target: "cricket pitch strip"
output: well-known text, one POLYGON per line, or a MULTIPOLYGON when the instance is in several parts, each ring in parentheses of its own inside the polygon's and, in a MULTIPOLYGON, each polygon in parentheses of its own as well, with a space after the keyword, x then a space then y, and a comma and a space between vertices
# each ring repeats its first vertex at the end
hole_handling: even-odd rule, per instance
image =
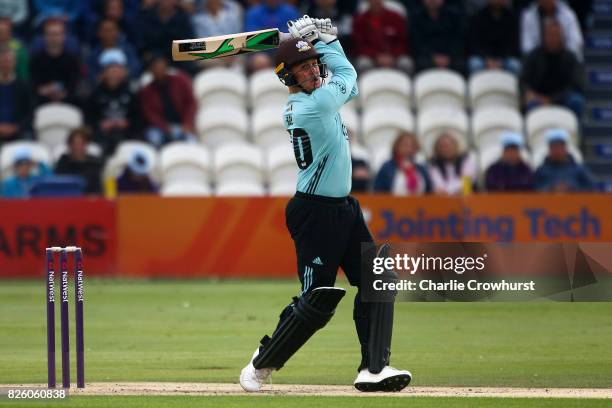
MULTIPOLYGON (((390 397, 484 397, 507 398, 569 398, 612 399, 612 388, 521 388, 487 387, 409 387, 399 393, 362 393, 348 385, 317 385, 295 384, 266 384, 260 393, 247 393, 242 390, 239 384, 221 383, 137 382, 116 383, 110 382, 102 383, 87 383, 84 389, 70 389, 72 396, 85 395, 110 396, 115 395, 121 396, 130 395, 167 395, 171 396, 182 395, 207 396, 240 395, 263 396, 279 395, 296 396, 335 396, 390 397)), ((1 385, 3 387, 32 387, 32 384, 1 385)), ((45 387, 39 384, 35 386, 45 387)))

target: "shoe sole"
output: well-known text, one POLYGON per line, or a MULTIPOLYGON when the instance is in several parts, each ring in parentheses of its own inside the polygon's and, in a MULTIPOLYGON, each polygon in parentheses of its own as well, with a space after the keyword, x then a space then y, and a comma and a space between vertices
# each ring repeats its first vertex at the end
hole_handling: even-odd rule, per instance
POLYGON ((410 376, 405 374, 401 374, 386 378, 376 383, 367 382, 363 382, 355 383, 354 385, 356 389, 362 392, 398 392, 408 386, 411 380, 410 376))

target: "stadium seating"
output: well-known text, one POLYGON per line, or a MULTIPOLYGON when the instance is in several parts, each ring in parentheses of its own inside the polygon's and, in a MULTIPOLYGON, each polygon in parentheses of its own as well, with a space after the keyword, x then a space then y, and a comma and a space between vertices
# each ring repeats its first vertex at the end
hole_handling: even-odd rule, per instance
POLYGON ((248 137, 248 117, 244 109, 231 106, 222 106, 218 105, 198 110, 196 121, 196 128, 200 139, 208 148, 215 148, 228 143, 245 142, 248 137))
POLYGON ((13 166, 16 154, 20 154, 26 151, 30 154, 33 160, 51 167, 52 163, 52 158, 47 147, 40 142, 32 141, 14 141, 5 143, 0 150, 0 179, 5 179, 13 175, 13 166))
POLYGON ((212 193, 210 186, 199 183, 187 182, 173 182, 171 183, 165 183, 161 186, 160 193, 162 196, 169 197, 210 196, 212 193))
POLYGON ((418 74, 414 81, 414 91, 416 106, 419 110, 425 110, 431 108, 435 108, 446 107, 458 109, 464 109, 465 105, 466 83, 462 76, 454 71, 443 69, 429 69, 418 74))
POLYGON ((288 95, 287 87, 281 83, 279 79, 273 71, 265 69, 267 70, 260 70, 252 74, 249 83, 249 88, 250 106, 254 108, 257 107, 259 108, 269 106, 281 108, 285 105, 288 95))
POLYGON ((390 106, 388 107, 379 107, 366 110, 362 115, 362 129, 364 144, 371 149, 377 148, 385 146, 389 148, 401 130, 414 132, 415 128, 414 119, 412 113, 405 109, 390 106))
POLYGON ((103 172, 103 180, 114 179, 120 176, 123 170, 136 151, 140 152, 147 157, 147 159, 152 165, 150 176, 153 180, 158 181, 160 180, 160 176, 158 166, 158 158, 156 150, 149 144, 141 141, 124 141, 119 144, 114 154, 108 158, 105 164, 103 172))
POLYGON ((298 171, 292 145, 289 143, 284 143, 271 146, 266 153, 267 158, 266 163, 266 169, 269 188, 271 195, 285 195, 290 193, 291 188, 295 193, 295 188, 297 181, 297 175, 298 171))
POLYGON ((233 184, 250 184, 263 186, 264 176, 264 159, 260 148, 254 145, 245 143, 233 143, 219 147, 214 154, 214 162, 215 178, 217 186, 233 184))
POLYGON ((361 107, 366 110, 378 107, 387 107, 391 106, 411 109, 411 96, 412 88, 410 78, 404 73, 400 71, 392 69, 375 69, 367 72, 361 76, 359 84, 361 103, 361 107))
POLYGON ((514 108, 503 106, 491 106, 489 107, 483 107, 475 111, 472 117, 472 132, 475 146, 480 149, 486 146, 493 145, 495 146, 500 145, 499 134, 505 131, 511 131, 523 134, 523 120, 521 114, 514 108))
POLYGON ((527 138, 532 149, 536 149, 542 145, 546 145, 545 135, 547 131, 552 128, 562 128, 569 132, 573 145, 578 146, 579 142, 578 133, 578 122, 573 112, 566 108, 559 106, 544 106, 533 109, 526 116, 526 128, 527 138))
MULTIPOLYGON (((202 185, 203 191, 210 186, 211 180, 212 159, 207 148, 201 145, 181 142, 174 142, 162 148, 159 155, 161 178, 164 188, 168 189, 173 184, 181 185, 188 189, 192 186, 195 192, 197 185, 202 185)), ((170 189, 174 192, 180 191, 177 185, 170 189)))
POLYGON ((216 187, 215 191, 215 195, 220 196, 263 196, 267 193, 263 185, 244 182, 235 181, 220 184, 216 187))
POLYGON ((237 108, 246 108, 248 84, 246 76, 242 73, 233 70, 218 68, 210 68, 199 73, 194 79, 193 83, 195 96, 198 101, 200 108, 204 108, 214 106, 229 106, 237 108))
POLYGON ((83 116, 80 110, 72 105, 61 103, 49 103, 39 107, 34 114, 34 127, 38 140, 48 146, 50 150, 61 144, 65 144, 68 135, 71 130, 83 124, 83 116))
POLYGON ((285 142, 289 139, 289 135, 283 123, 282 107, 269 105, 254 110, 252 114, 251 128, 253 133, 253 141, 260 146, 266 147, 285 142))
POLYGON ((505 71, 499 70, 483 70, 471 76, 468 82, 470 105, 473 110, 478 110, 485 107, 506 107, 516 109, 519 107, 518 82, 517 78, 513 75, 505 71))
POLYGON ((433 147, 437 139, 442 132, 447 132, 453 135, 457 139, 460 150, 464 150, 468 148, 470 144, 468 138, 469 127, 467 114, 463 110, 459 110, 450 108, 430 108, 419 112, 417 119, 418 136, 421 147, 426 157, 431 157, 433 151, 433 147))
POLYGON ((346 127, 350 130, 353 140, 361 140, 361 126, 360 117, 355 108, 351 105, 345 105, 341 108, 340 113, 343 121, 346 127))

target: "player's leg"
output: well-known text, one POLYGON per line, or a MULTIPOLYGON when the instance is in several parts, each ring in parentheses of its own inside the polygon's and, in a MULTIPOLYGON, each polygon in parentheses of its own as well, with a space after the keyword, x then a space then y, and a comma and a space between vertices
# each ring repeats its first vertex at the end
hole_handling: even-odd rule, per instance
POLYGON ((334 314, 336 306, 345 293, 344 289, 333 288, 341 255, 344 251, 344 247, 337 249, 339 241, 345 244, 348 236, 345 228, 339 228, 335 205, 321 205, 302 199, 293 198, 287 206, 286 216, 288 228, 294 241, 297 255, 298 273, 302 287, 301 295, 295 298, 282 312, 279 317, 279 322, 271 337, 265 336, 261 341, 261 345, 255 353, 251 362, 241 373, 241 383, 246 391, 257 391, 270 372, 282 368, 285 363, 316 331, 325 326, 334 314))
MULTIPOLYGON (((397 370, 389 366, 393 321, 394 305, 393 301, 379 302, 364 302, 361 298, 361 289, 358 289, 354 302, 354 318, 356 330, 361 346, 362 358, 358 369, 359 374, 355 382, 355 387, 362 391, 398 391, 407 386, 411 379, 411 374, 406 371, 397 370)), ((373 245, 373 239, 363 217, 358 201, 351 197, 351 203, 355 216, 355 221, 348 247, 341 265, 351 285, 361 288, 361 271, 371 265, 374 256, 385 256, 389 246, 384 245, 377 248, 373 245), (362 254, 363 243, 372 243, 366 247, 362 254)), ((385 273, 393 273, 392 270, 385 273)))

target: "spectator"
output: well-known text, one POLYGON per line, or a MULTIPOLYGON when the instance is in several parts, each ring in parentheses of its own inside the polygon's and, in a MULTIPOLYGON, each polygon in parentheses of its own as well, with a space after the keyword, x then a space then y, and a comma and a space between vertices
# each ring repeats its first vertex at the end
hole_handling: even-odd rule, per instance
POLYGON ((529 191, 533 189, 533 174, 529 166, 523 160, 521 156, 521 149, 524 145, 523 137, 520 133, 510 132, 503 132, 500 137, 503 150, 501 158, 490 166, 486 171, 485 180, 485 186, 487 191, 529 191))
POLYGON ((31 32, 30 25, 31 10, 29 1, 19 0, 0 0, 0 16, 8 18, 12 23, 16 32, 19 36, 21 38, 25 40, 29 40, 29 33, 31 32))
POLYGON ((395 140, 392 147, 391 152, 392 158, 383 164, 376 177, 374 184, 374 192, 382 192, 391 193, 395 195, 420 195, 426 193, 430 193, 432 189, 430 178, 426 168, 422 165, 416 162, 415 158, 419 148, 418 142, 414 134, 409 132, 401 132, 395 140))
MULTIPOLYGON (((264 0, 259 4, 253 5, 247 10, 245 22, 245 31, 254 31, 274 27, 285 28, 288 20, 294 20, 298 18, 298 11, 294 6, 290 5, 284 0, 264 0)), ((268 68, 272 66, 271 54, 268 52, 261 52, 250 55, 248 64, 251 71, 268 68)))
POLYGON ((74 29, 82 16, 86 13, 89 6, 89 1, 73 0, 33 0, 34 12, 36 16, 36 20, 41 21, 50 17, 58 18, 69 24, 74 29))
POLYGON ((583 38, 577 18, 575 14, 570 7, 560 0, 537 0, 523 12, 521 22, 521 48, 524 55, 528 54, 543 43, 542 33, 545 32, 544 21, 551 19, 558 21, 562 32, 565 48, 573 52, 578 59, 582 59, 583 38))
POLYGON ((94 194, 99 194, 101 191, 101 184, 100 180, 102 168, 102 164, 101 160, 87 153, 87 146, 91 137, 90 132, 87 128, 77 128, 70 133, 67 140, 69 151, 61 156, 56 165, 55 170, 56 174, 81 176, 86 181, 85 193, 94 194))
POLYGON ((469 48, 470 52, 469 67, 471 73, 484 69, 504 69, 517 75, 520 74, 519 45, 519 24, 518 19, 509 5, 509 0, 488 0, 488 4, 481 9, 471 18, 469 34, 469 48))
POLYGON ((150 178, 150 174, 152 170, 152 164, 145 154, 139 151, 135 151, 124 170, 117 180, 117 191, 120 193, 144 194, 157 192, 157 187, 150 178))
POLYGON ((351 37, 352 31, 352 24, 353 16, 356 12, 357 8, 357 0, 344 0, 340 1, 334 0, 314 0, 307 9, 307 13, 310 17, 317 18, 331 18, 332 24, 338 28, 338 35, 339 39, 342 44, 344 49, 348 51, 352 48, 352 41, 351 37))
POLYGON ((243 31, 243 14, 241 6, 233 0, 207 0, 202 11, 195 13, 192 17, 192 22, 195 32, 196 37, 202 38, 227 34, 239 33, 243 31))
POLYGON ((25 138, 30 137, 32 117, 32 101, 30 89, 26 83, 16 77, 15 70, 16 60, 14 50, 4 47, 0 49, 0 146, 7 141, 12 141, 21 138, 25 138))
POLYGON ((42 163, 37 163, 33 160, 32 155, 29 149, 23 149, 15 153, 13 162, 14 174, 6 179, 2 185, 2 196, 6 198, 29 198, 31 187, 44 176, 51 174, 50 168, 42 163))
POLYGON ((546 137, 549 147, 549 153, 544 162, 536 171, 535 176, 535 186, 538 191, 555 192, 580 191, 589 191, 593 190, 595 184, 593 178, 583 165, 577 163, 570 153, 568 153, 567 146, 569 142, 569 134, 563 129, 552 129, 547 132, 546 137))
POLYGON ((100 64, 103 68, 100 81, 90 97, 86 114, 88 123, 95 129, 96 140, 103 148, 105 155, 111 155, 121 141, 135 137, 138 133, 140 126, 140 117, 137 97, 131 90, 127 79, 126 58, 120 49, 111 49, 105 51, 100 58, 100 64))
POLYGON ((396 68, 409 73, 413 70, 413 62, 408 55, 408 36, 406 30, 406 21, 403 16, 385 6, 383 0, 368 0, 369 8, 363 12, 356 15, 353 21, 353 41, 355 53, 357 57, 357 70, 362 71, 375 67, 388 68, 396 68))
POLYGON ((434 145, 434 153, 430 163, 429 172, 433 187, 433 191, 438 194, 455 195, 459 195, 471 192, 475 185, 477 174, 477 166, 475 158, 472 154, 460 152, 457 140, 450 133, 442 133, 437 139, 434 145))
POLYGON ((149 142, 158 147, 168 142, 176 140, 196 140, 194 133, 194 123, 197 104, 192 92, 192 87, 190 78, 180 72, 169 72, 165 58, 159 55, 153 57, 148 67, 153 76, 153 81, 140 91, 140 102, 146 125, 145 137, 149 142))
POLYGON ((583 82, 583 68, 573 53, 565 49, 560 26, 555 20, 548 19, 544 24, 543 45, 537 48, 526 57, 523 68, 522 77, 525 105, 528 110, 540 105, 561 104, 573 110, 580 119, 584 103, 584 99, 581 93, 583 82))
POLYGON ((92 84, 96 83, 102 69, 100 62, 100 57, 106 50, 113 49, 120 49, 126 58, 126 65, 128 69, 130 79, 135 80, 139 78, 141 71, 141 64, 135 48, 125 40, 121 40, 119 29, 116 22, 109 19, 100 21, 98 28, 98 33, 99 45, 94 47, 88 60, 89 76, 92 84))
POLYGON ((159 0, 154 8, 143 11, 142 13, 138 30, 139 36, 139 48, 141 53, 145 55, 156 54, 160 54, 165 55, 168 60, 171 60, 171 44, 174 39, 182 39, 195 38, 189 17, 178 5, 178 0, 159 0))
POLYGON ((21 42, 13 37, 12 30, 12 21, 8 18, 0 18, 0 47, 7 47, 11 49, 15 52, 16 62, 16 74, 18 78, 24 81, 28 81, 29 77, 29 58, 28 51, 21 42))
POLYGON ((411 42, 417 71, 433 68, 445 68, 463 72, 465 63, 463 58, 464 38, 464 25, 461 14, 449 7, 444 7, 444 0, 422 0, 425 8, 415 12, 411 20, 411 42))
MULTIPOLYGON (((93 7, 98 10, 98 15, 93 16, 91 26, 92 30, 98 27, 100 20, 111 20, 115 23, 119 32, 119 41, 123 43, 135 44, 137 40, 134 30, 134 22, 139 9, 139 0, 97 0, 97 4, 93 7)), ((89 39, 94 40, 96 32, 90 32, 89 39)))
POLYGON ((30 64, 31 81, 39 104, 50 102, 63 102, 74 103, 76 98, 76 89, 80 74, 80 64, 79 59, 64 48, 65 30, 64 23, 60 20, 46 20, 44 27, 44 49, 33 55, 30 64))

